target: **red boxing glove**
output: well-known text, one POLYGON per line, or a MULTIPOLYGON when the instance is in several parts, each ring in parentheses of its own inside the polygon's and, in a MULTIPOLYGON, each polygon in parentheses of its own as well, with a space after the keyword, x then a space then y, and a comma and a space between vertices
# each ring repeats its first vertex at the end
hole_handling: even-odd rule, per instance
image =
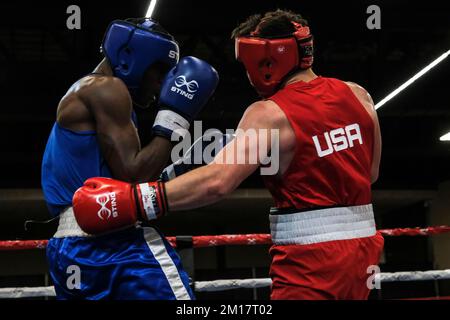
POLYGON ((80 228, 85 232, 89 234, 99 234, 113 231, 134 225, 137 221, 146 221, 159 218, 167 212, 167 203, 164 192, 164 186, 162 182, 145 183, 135 186, 131 184, 108 178, 91 178, 86 180, 83 186, 76 191, 73 197, 73 205, 74 215, 80 228))

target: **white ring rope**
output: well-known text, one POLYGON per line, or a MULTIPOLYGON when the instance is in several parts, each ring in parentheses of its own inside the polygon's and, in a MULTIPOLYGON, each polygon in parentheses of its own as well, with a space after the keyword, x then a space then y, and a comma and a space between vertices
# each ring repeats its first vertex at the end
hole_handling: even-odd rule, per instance
POLYGON ((56 295, 53 285, 48 287, 21 287, 15 288, 0 288, 0 299, 9 299, 22 298, 45 297, 53 297, 56 295))
POLYGON ((222 291, 241 288, 247 288, 252 289, 257 288, 266 287, 270 286, 272 282, 270 278, 256 278, 254 279, 229 279, 209 281, 203 281, 195 282, 195 291, 200 292, 211 292, 222 291))
POLYGON ((379 276, 380 282, 385 282, 408 281, 426 281, 441 280, 445 280, 450 279, 450 268, 445 270, 418 271, 399 272, 389 273, 381 273, 375 276, 376 280, 379 276))
MULTIPOLYGON (((255 279, 229 279, 209 281, 203 281, 195 282, 195 291, 200 292, 213 292, 244 288, 252 289, 257 288, 267 287, 271 285, 271 278, 257 278, 255 279)), ((381 273, 375 276, 375 279, 379 279, 380 282, 389 282, 422 281, 446 280, 450 279, 450 269, 445 270, 416 271, 387 273, 381 273)), ((54 287, 50 286, 48 287, 34 287, 0 288, 0 299, 26 298, 41 297, 54 297, 55 295, 54 287)))

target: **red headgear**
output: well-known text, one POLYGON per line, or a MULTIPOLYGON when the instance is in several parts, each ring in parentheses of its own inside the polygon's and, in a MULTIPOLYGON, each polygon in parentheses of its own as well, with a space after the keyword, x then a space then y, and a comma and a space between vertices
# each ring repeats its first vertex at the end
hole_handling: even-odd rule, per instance
POLYGON ((251 83, 258 93, 263 97, 268 97, 274 93, 284 78, 297 70, 309 68, 313 62, 313 39, 308 26, 304 26, 296 22, 292 22, 296 30, 292 35, 264 38, 258 37, 258 28, 248 36, 236 38, 235 51, 236 55, 236 59, 243 63, 247 71, 247 74, 251 83))

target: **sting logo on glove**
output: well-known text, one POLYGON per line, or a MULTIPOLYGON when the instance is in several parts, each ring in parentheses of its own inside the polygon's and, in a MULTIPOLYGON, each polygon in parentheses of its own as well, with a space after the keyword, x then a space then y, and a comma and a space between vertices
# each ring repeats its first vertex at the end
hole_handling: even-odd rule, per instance
POLYGON ((111 216, 116 217, 118 216, 117 209, 116 197, 116 193, 115 192, 111 192, 111 193, 104 194, 96 196, 96 201, 101 207, 99 211, 97 213, 98 217, 102 220, 106 220, 110 218, 111 216), (111 200, 111 209, 108 208, 107 205, 111 200))
POLYGON ((191 100, 194 98, 194 93, 198 91, 199 87, 199 86, 198 82, 194 80, 188 81, 187 81, 185 75, 180 75, 182 76, 177 77, 174 82, 175 86, 172 86, 171 91, 179 94, 191 100), (182 87, 185 87, 187 91, 183 90, 182 87))
POLYGON ((185 76, 184 75, 180 75, 182 76, 177 77, 175 81, 175 85, 180 88, 183 86, 186 86, 186 90, 190 93, 194 93, 199 89, 199 85, 197 81, 193 80, 189 81, 190 82, 187 81, 185 76))

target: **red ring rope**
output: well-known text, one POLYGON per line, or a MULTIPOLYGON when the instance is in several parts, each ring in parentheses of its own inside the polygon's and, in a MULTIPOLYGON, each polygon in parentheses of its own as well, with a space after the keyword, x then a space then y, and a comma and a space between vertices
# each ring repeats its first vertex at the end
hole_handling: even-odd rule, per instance
POLYGON ((39 249, 45 249, 47 245, 48 241, 49 240, 9 240, 7 241, 0 241, 0 251, 20 250, 39 249))
MULTIPOLYGON (((271 244, 271 238, 270 234, 248 234, 244 235, 223 235, 201 236, 192 236, 193 248, 212 247, 226 245, 264 245, 271 244)), ((387 236, 426 236, 446 233, 450 232, 450 226, 434 226, 436 227, 418 228, 407 228, 387 229, 379 230, 382 235, 387 236)), ((49 241, 47 240, 8 240, 6 241, 0 241, 0 251, 17 250, 44 249, 49 241)), ((176 247, 176 237, 166 237, 172 246, 176 247)))

